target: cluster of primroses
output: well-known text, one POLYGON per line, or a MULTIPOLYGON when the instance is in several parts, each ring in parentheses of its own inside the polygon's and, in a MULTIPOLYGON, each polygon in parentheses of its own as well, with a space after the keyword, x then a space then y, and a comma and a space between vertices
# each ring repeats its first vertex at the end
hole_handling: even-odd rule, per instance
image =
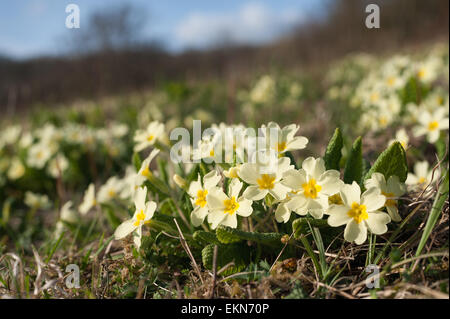
POLYGON ((352 75, 357 68, 352 64, 344 63, 331 70, 328 78, 331 83, 328 95, 331 100, 340 100, 361 112, 357 124, 358 130, 362 132, 369 130, 375 132, 394 126, 401 126, 396 135, 403 140, 408 139, 408 130, 415 137, 426 136, 427 142, 434 143, 439 139, 441 132, 448 129, 448 121, 449 99, 448 91, 449 81, 449 61, 448 44, 434 46, 427 54, 419 56, 397 55, 379 61, 373 57, 365 55, 353 60, 358 62, 359 69, 364 71, 352 75))
MULTIPOLYGON (((300 126, 293 124, 281 128, 278 124, 271 122, 260 129, 261 135, 255 136, 247 134, 243 126, 213 125, 211 129, 215 133, 204 137, 198 142, 187 162, 182 165, 186 169, 194 169, 194 159, 209 169, 188 184, 186 179, 173 172, 170 187, 180 186, 189 196, 192 204, 191 223, 196 227, 206 222, 214 230, 220 225, 236 228, 238 224, 238 217, 243 218, 252 216, 254 203, 258 202, 266 208, 267 215, 273 213, 277 223, 288 223, 292 213, 302 216, 309 215, 317 219, 327 218, 329 225, 334 227, 345 226, 344 237, 347 241, 361 244, 366 241, 368 232, 379 235, 386 232, 388 222, 401 220, 397 207, 397 201, 406 191, 405 185, 395 176, 391 176, 386 180, 382 174, 376 172, 365 183, 363 189, 355 182, 346 185, 342 180, 340 172, 336 170, 326 170, 324 160, 320 158, 307 157, 296 169, 291 152, 303 149, 307 146, 308 138, 296 135, 300 126), (232 145, 231 157, 226 156, 225 144, 232 145)), ((141 246, 142 228, 153 216, 158 207, 156 194, 152 194, 144 184, 158 176, 158 171, 151 168, 151 162, 155 157, 163 155, 169 148, 164 146, 167 140, 163 124, 156 121, 149 124, 146 129, 138 130, 135 135, 135 152, 149 152, 148 157, 143 161, 139 170, 129 167, 123 179, 114 177, 115 183, 110 181, 101 187, 99 193, 95 194, 94 185, 90 186, 79 209, 81 213, 86 213, 96 205, 102 192, 134 203, 135 211, 132 217, 121 224, 115 231, 115 239, 121 239, 133 233, 135 246, 141 246)), ((182 149, 191 147, 186 145, 182 149)), ((172 165, 179 166, 179 162, 172 165)))
MULTIPOLYGON (((73 166, 80 164, 80 154, 90 153, 94 161, 100 158, 114 159, 124 154, 126 150, 126 136, 129 130, 127 125, 115 122, 101 128, 94 128, 86 125, 69 122, 62 126, 58 126, 48 123, 38 128, 27 128, 21 125, 8 125, 0 131, 0 204, 10 196, 22 202, 32 210, 47 210, 53 208, 55 203, 50 200, 48 194, 42 194, 45 190, 44 185, 50 184, 52 188, 60 182, 70 187, 77 187, 71 179, 77 171, 73 166)), ((69 222, 75 221, 74 214, 71 209, 73 202, 69 201, 62 206, 60 219, 69 222)), ((100 195, 100 199, 109 196, 105 189, 100 195)), ((60 220, 57 225, 57 230, 61 230, 63 226, 60 220)))

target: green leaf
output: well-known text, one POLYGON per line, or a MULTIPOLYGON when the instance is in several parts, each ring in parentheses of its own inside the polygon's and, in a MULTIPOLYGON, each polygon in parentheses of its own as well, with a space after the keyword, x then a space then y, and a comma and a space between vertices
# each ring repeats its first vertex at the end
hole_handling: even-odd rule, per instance
POLYGON ((195 240, 201 244, 212 244, 210 243, 217 244, 221 244, 221 242, 217 239, 216 235, 212 232, 203 231, 199 230, 199 231, 194 232, 193 236, 194 240, 195 240))
MULTIPOLYGON (((246 268, 250 261, 251 252, 251 248, 249 246, 240 244, 232 244, 228 245, 218 245, 217 262, 217 270, 219 270, 223 267, 231 262, 234 262, 234 265, 229 267, 223 272, 220 274, 225 276, 242 271, 246 268)), ((214 253, 214 248, 215 244, 208 244, 202 251, 202 261, 205 268, 212 270, 213 259, 214 253)))
POLYGON ((361 137, 358 137, 353 144, 352 148, 350 152, 345 166, 344 173, 344 181, 346 184, 350 184, 354 181, 361 185, 363 170, 362 145, 362 141, 361 137))
POLYGON ((142 165, 142 161, 139 154, 138 153, 134 153, 132 159, 132 161, 135 167, 136 171, 139 171, 142 165))
POLYGON ((395 175, 399 177, 400 181, 403 182, 406 180, 408 171, 405 152, 399 141, 395 142, 382 153, 377 159, 367 174, 365 175, 364 180, 369 179, 374 172, 378 172, 383 174, 387 180, 391 176, 395 175))
POLYGON ((327 146, 324 157, 325 165, 327 170, 333 169, 338 170, 340 169, 340 165, 339 165, 342 155, 341 151, 343 146, 343 138, 340 129, 336 128, 334 133, 327 146))
POLYGON ((282 234, 276 233, 266 233, 248 232, 237 229, 232 228, 225 226, 221 226, 217 228, 216 233, 217 239, 222 243, 226 244, 235 243, 244 240, 252 241, 258 243, 265 245, 272 246, 281 246, 282 244, 281 242, 282 234))
POLYGON ((309 217, 304 217, 296 219, 292 222, 292 226, 294 233, 294 238, 298 239, 299 238, 303 235, 307 234, 310 229, 310 226, 319 228, 328 226, 327 221, 322 219, 317 219, 309 217))
POLYGON ((447 169, 444 179, 439 188, 438 193, 437 193, 432 207, 426 223, 424 229, 422 236, 416 251, 416 256, 419 256, 427 241, 442 212, 445 203, 448 199, 449 191, 449 172, 447 169))

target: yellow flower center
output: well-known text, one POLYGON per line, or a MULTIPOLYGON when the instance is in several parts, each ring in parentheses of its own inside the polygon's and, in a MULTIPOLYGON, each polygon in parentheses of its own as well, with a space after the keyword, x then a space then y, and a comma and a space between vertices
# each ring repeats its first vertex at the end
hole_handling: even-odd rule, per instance
POLYGON ((212 149, 209 154, 211 158, 212 157, 215 155, 214 149, 212 149))
POLYGON ((420 177, 418 181, 418 184, 422 184, 426 182, 426 178, 424 177, 420 177))
POLYGON ((379 124, 384 126, 385 125, 387 124, 387 120, 386 117, 382 116, 379 118, 379 124))
POLYGON ((231 168, 229 171, 229 177, 232 178, 238 178, 238 173, 237 175, 238 169, 236 168, 231 168))
POLYGON ((275 177, 273 177, 268 174, 263 174, 262 173, 261 178, 257 179, 257 182, 261 190, 262 189, 273 189, 274 187, 274 185, 275 177))
POLYGON ((375 92, 371 94, 370 98, 371 102, 375 102, 378 101, 379 97, 378 93, 375 92))
POLYGON ((150 171, 148 166, 146 167, 145 167, 141 173, 141 175, 148 178, 150 177, 152 173, 150 171))
POLYGON ((389 77, 387 80, 387 82, 389 86, 393 86, 395 84, 396 80, 396 78, 392 76, 393 77, 389 77))
POLYGON ((143 210, 139 210, 141 211, 137 214, 136 215, 136 221, 134 222, 134 226, 138 227, 139 225, 140 227, 141 222, 143 222, 145 218, 145 215, 143 210))
POLYGON ((147 141, 150 142, 154 139, 154 135, 150 135, 147 137, 147 141))
POLYGON ((37 159, 42 159, 43 155, 42 151, 39 151, 36 155, 37 159))
POLYGON ((428 129, 429 131, 433 131, 437 129, 438 129, 439 125, 440 124, 436 121, 433 121, 428 124, 428 129))
POLYGON ((315 179, 310 179, 309 182, 303 184, 302 187, 304 191, 304 195, 305 197, 314 199, 317 198, 319 192, 321 191, 322 187, 316 183, 315 179))
POLYGON ((237 203, 234 196, 229 199, 224 200, 224 204, 225 208, 224 213, 227 214, 233 215, 239 207, 239 203, 237 203))
POLYGON ((280 152, 284 151, 286 148, 286 142, 284 141, 282 142, 277 144, 277 151, 280 152))
POLYGON ((423 78, 425 77, 426 73, 425 69, 420 69, 417 73, 418 78, 422 79, 423 78))
POLYGON ((387 207, 390 206, 392 207, 393 206, 395 207, 397 203, 398 202, 394 199, 391 199, 396 196, 392 193, 387 193, 382 191, 382 193, 386 198, 385 206, 387 207))
POLYGON ((368 219, 368 215, 366 210, 366 206, 365 205, 361 205, 355 202, 353 202, 351 208, 347 213, 348 216, 354 219, 355 222, 359 224, 362 221, 368 219))
POLYGON ((110 198, 115 197, 116 193, 115 191, 111 189, 111 190, 108 191, 108 195, 110 198))
POLYGON ((328 198, 328 201, 329 205, 335 204, 338 205, 343 205, 343 202, 341 197, 339 193, 337 193, 333 195, 328 198))
POLYGON ((195 204, 203 208, 206 204, 207 203, 206 198, 208 191, 206 190, 199 190, 197 193, 197 201, 196 199, 195 204))

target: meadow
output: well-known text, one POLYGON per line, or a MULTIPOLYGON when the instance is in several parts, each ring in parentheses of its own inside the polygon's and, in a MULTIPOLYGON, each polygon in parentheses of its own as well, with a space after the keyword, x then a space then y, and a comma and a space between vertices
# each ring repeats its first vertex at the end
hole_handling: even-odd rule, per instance
POLYGON ((448 259, 449 248, 448 203, 449 54, 447 42, 386 55, 353 54, 333 62, 319 77, 296 70, 277 70, 253 75, 230 87, 218 81, 200 82, 169 82, 156 89, 56 107, 38 105, 29 111, 1 121, 0 148, 0 296, 7 298, 400 298, 449 298, 448 259), (194 120, 200 120, 202 129, 210 132, 196 139, 194 120), (175 131, 190 133, 186 144, 180 144, 175 131))

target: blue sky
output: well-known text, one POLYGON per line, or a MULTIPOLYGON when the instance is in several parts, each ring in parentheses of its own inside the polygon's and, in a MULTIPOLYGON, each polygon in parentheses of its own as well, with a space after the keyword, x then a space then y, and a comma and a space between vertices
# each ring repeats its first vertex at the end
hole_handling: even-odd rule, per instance
POLYGON ((0 54, 5 54, 17 58, 25 58, 38 55, 51 54, 57 54, 64 51, 65 42, 76 29, 65 29, 66 6, 71 3, 77 4, 80 9, 80 28, 87 27, 83 24, 91 13, 100 10, 125 3, 131 3, 148 12, 149 18, 142 33, 147 38, 155 38, 163 41, 168 49, 176 52, 188 47, 195 47, 200 48, 208 46, 216 40, 218 35, 225 34, 237 42, 244 43, 261 43, 277 37, 294 24, 303 21, 320 9, 320 1, 316 0, 239 0, 229 0, 225 1, 209 0, 78 0, 67 1, 60 0, 15 0, 13 1, 0 1, 0 54))

